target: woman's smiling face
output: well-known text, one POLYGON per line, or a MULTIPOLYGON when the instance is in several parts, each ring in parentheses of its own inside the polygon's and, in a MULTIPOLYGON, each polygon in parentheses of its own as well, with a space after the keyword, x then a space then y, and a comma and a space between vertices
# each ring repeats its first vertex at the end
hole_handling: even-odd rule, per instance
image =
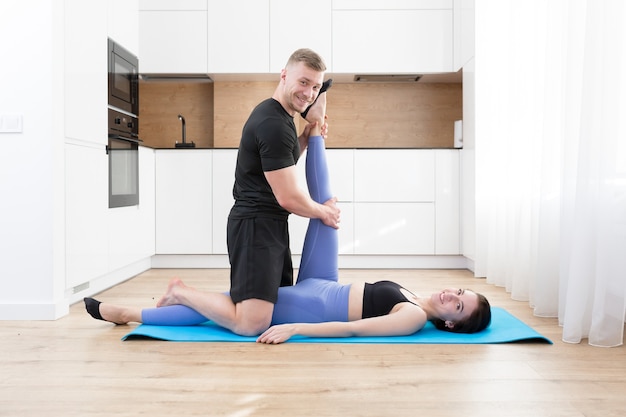
POLYGON ((430 299, 434 314, 439 318, 445 321, 447 326, 451 327, 455 322, 459 322, 467 319, 478 307, 478 298, 477 294, 469 290, 454 288, 449 288, 431 295, 430 299))

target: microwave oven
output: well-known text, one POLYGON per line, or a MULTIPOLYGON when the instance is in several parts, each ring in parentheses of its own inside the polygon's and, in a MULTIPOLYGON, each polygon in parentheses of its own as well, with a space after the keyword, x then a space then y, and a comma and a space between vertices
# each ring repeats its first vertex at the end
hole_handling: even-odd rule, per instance
POLYGON ((109 106, 123 111, 138 117, 139 108, 138 63, 138 58, 113 40, 109 38, 108 41, 108 102, 109 106))

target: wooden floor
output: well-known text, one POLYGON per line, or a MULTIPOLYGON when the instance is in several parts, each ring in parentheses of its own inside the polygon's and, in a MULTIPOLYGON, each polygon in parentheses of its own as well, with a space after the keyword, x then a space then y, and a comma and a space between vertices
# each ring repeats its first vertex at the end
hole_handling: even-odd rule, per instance
MULTIPOLYGON (((342 270, 341 281, 348 282, 392 279, 423 295, 448 287, 472 288, 487 295, 493 305, 503 307, 553 341, 554 345, 527 343, 492 345, 406 345, 288 344, 272 346, 249 343, 180 343, 153 341, 120 341, 132 326, 116 326, 92 319, 81 304, 72 305, 69 316, 53 322, 0 322, 0 416, 225 416, 410 416, 414 417, 463 416, 576 416, 599 417, 624 416, 626 411, 626 348, 594 348, 586 344, 574 345, 560 342, 561 331, 556 320, 533 317, 527 303, 513 301, 504 291, 472 277, 468 271, 342 270)), ((171 276, 180 276, 187 284, 209 290, 227 290, 228 270, 152 270, 97 295, 101 300, 150 307, 160 296, 171 276)))

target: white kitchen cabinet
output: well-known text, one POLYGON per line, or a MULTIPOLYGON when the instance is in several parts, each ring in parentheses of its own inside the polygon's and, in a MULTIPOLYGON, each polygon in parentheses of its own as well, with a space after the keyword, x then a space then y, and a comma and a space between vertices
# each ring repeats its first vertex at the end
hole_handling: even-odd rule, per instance
POLYGON ((433 202, 435 198, 435 155, 433 150, 415 150, 399 149, 395 150, 369 149, 355 151, 355 174, 354 179, 355 201, 360 202, 433 202))
POLYGON ((366 2, 322 0, 312 4, 303 0, 189 0, 182 2, 163 0, 152 2, 142 0, 139 4, 139 43, 140 73, 276 74, 283 68, 290 54, 300 47, 312 48, 325 58, 329 73, 410 73, 451 72, 462 58, 455 49, 455 43, 461 45, 462 38, 454 29, 468 31, 472 21, 464 18, 462 27, 460 17, 469 15, 461 8, 470 0, 427 0, 417 1, 405 0, 385 1, 371 0, 366 2))
POLYGON ((435 166, 434 150, 357 150, 355 154, 354 243, 354 253, 372 255, 433 255, 435 251, 435 166))
POLYGON ((213 219, 213 254, 227 254, 226 229, 228 216, 234 202, 233 195, 234 175, 237 156, 237 149, 213 149, 212 199, 213 219))
POLYGON ((435 255, 457 255, 461 253, 460 236, 460 153, 456 150, 442 150, 435 151, 435 175, 436 183, 435 188, 436 192, 435 201, 435 255))
POLYGON ((290 55, 296 50, 304 47, 312 49, 322 56, 329 70, 332 66, 331 58, 332 54, 331 9, 331 0, 317 0, 313 2, 306 0, 270 0, 269 37, 270 72, 278 74, 284 67, 290 55))
MULTIPOLYGON (((270 23, 269 14, 269 0, 208 0, 208 73, 266 73, 270 71, 269 38, 270 23)), ((298 22, 293 22, 293 26, 290 32, 284 35, 291 37, 301 32, 298 22)))
MULTIPOLYGON (((139 0, 139 11, 178 11, 201 10, 207 10, 207 0, 139 0)), ((116 0, 119 1, 127 1, 125 0, 116 0)))
POLYGON ((332 15, 332 72, 341 73, 412 73, 451 72, 453 68, 454 47, 453 36, 453 8, 445 9, 395 10, 338 10, 335 5, 332 15))
POLYGON ((73 288, 105 274, 109 271, 109 234, 107 217, 108 207, 108 159, 104 147, 65 144, 65 201, 66 213, 65 218, 66 288, 73 288))
POLYGON ((333 10, 399 10, 422 9, 448 9, 452 8, 453 0, 333 0, 333 10))
POLYGON ((107 37, 111 38, 133 53, 137 55, 138 43, 138 8, 137 1, 118 0, 85 2, 80 0, 64 0, 65 13, 64 28, 64 69, 65 73, 64 92, 64 123, 66 140, 106 145, 108 140, 107 133, 108 76, 107 37), (118 13, 121 7, 125 13, 118 13))
POLYGON ((435 250, 434 245, 434 217, 435 203, 362 203, 356 202, 354 206, 354 217, 355 229, 354 236, 355 254, 372 255, 433 255, 435 250))
MULTIPOLYGON (((380 149, 376 150, 328 149, 327 156, 332 192, 338 199, 338 205, 342 212, 339 234, 339 255, 459 255, 459 150, 380 149)), ((211 150, 156 150, 156 254, 204 254, 227 255, 226 234, 227 218, 233 203, 232 192, 237 153, 237 149, 215 149, 211 150)), ((292 214, 289 218, 291 251, 295 255, 300 255, 309 220, 292 214)), ((305 152, 297 166, 299 184, 306 193, 305 152)))
POLYGON ((135 206, 113 208, 108 210, 109 250, 109 269, 113 271, 143 259, 150 258, 155 252, 155 153, 153 149, 140 146, 138 163, 139 171, 139 204, 135 206))
POLYGON ((474 56, 475 32, 474 4, 476 0, 454 0, 454 66, 453 70, 456 72, 465 66, 468 61, 474 56))
POLYGON ((337 197, 339 202, 350 202, 354 201, 355 167, 355 149, 329 149, 326 151, 331 187, 331 192, 337 197))
POLYGON ((64 93, 64 117, 65 135, 67 139, 105 145, 107 144, 107 38, 107 18, 101 18, 107 14, 106 3, 102 1, 88 2, 77 0, 65 0, 64 43, 64 50, 60 57, 66 61, 63 67, 65 72, 64 93))
POLYGON ((460 254, 459 219, 459 156, 457 150, 391 150, 356 150, 354 161, 354 250, 355 254, 436 255, 460 254))
POLYGON ((71 289, 141 260, 149 258, 154 254, 155 224, 154 187, 154 150, 142 147, 139 148, 139 205, 109 209, 108 204, 108 157, 103 146, 65 144, 66 173, 65 183, 66 197, 66 234, 65 238, 66 262, 66 288, 71 289))
POLYGON ((284 67, 291 53, 297 49, 305 47, 315 50, 324 58, 329 71, 331 67, 331 0, 323 0, 313 3, 302 0, 237 0, 225 2, 216 0, 208 0, 208 73, 255 73, 264 74, 269 73, 278 74, 284 67))
POLYGON ((457 2, 470 0, 332 0, 332 72, 341 73, 414 73, 447 72, 455 71, 455 42, 461 40, 456 32, 455 13, 457 2))
POLYGON ((156 241, 155 248, 156 254, 212 254, 212 230, 212 151, 199 149, 156 150, 155 166, 156 189, 155 193, 156 209, 156 241))
POLYGON ((139 15, 139 73, 188 73, 207 74, 207 13, 205 5, 204 10, 140 10, 139 15))
POLYGON ((331 191, 338 200, 338 206, 341 211, 341 220, 338 234, 340 255, 350 255, 354 254, 355 231, 354 200, 355 169, 354 162, 356 150, 352 149, 332 149, 327 151, 327 158, 331 183, 331 191))
POLYGON ((139 4, 138 0, 107 0, 106 2, 108 9, 108 36, 120 45, 132 53, 137 56, 139 48, 139 4), (125 12, 120 13, 121 9, 125 12))

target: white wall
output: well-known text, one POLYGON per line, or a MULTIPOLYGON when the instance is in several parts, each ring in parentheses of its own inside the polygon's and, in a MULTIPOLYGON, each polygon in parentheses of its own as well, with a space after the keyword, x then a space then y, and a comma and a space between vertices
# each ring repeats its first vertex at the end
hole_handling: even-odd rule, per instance
POLYGON ((475 55, 476 51, 475 38, 475 19, 476 13, 486 13, 485 8, 476 9, 475 0, 455 0, 455 12, 460 13, 462 35, 459 41, 462 50, 461 57, 463 65, 463 147, 460 152, 461 192, 461 215, 460 226, 461 252, 468 260, 467 264, 469 269, 474 270, 474 262, 476 246, 475 195, 475 170, 476 138, 476 78, 475 55))
POLYGON ((67 313, 68 307, 64 299, 64 251, 55 251, 64 245, 64 211, 63 100, 63 20, 62 6, 47 0, 9 1, 0 2, 2 51, 3 59, 0 68, 0 114, 19 114, 23 121, 23 131, 19 133, 0 133, 0 264, 2 268, 2 290, 0 294, 0 318, 17 317, 28 319, 57 318, 67 313))
POLYGON ((476 236, 475 223, 475 150, 476 146, 475 127, 475 75, 474 56, 463 66, 463 148, 460 152, 461 178, 461 252, 468 260, 468 268, 474 271, 475 243, 476 236))

